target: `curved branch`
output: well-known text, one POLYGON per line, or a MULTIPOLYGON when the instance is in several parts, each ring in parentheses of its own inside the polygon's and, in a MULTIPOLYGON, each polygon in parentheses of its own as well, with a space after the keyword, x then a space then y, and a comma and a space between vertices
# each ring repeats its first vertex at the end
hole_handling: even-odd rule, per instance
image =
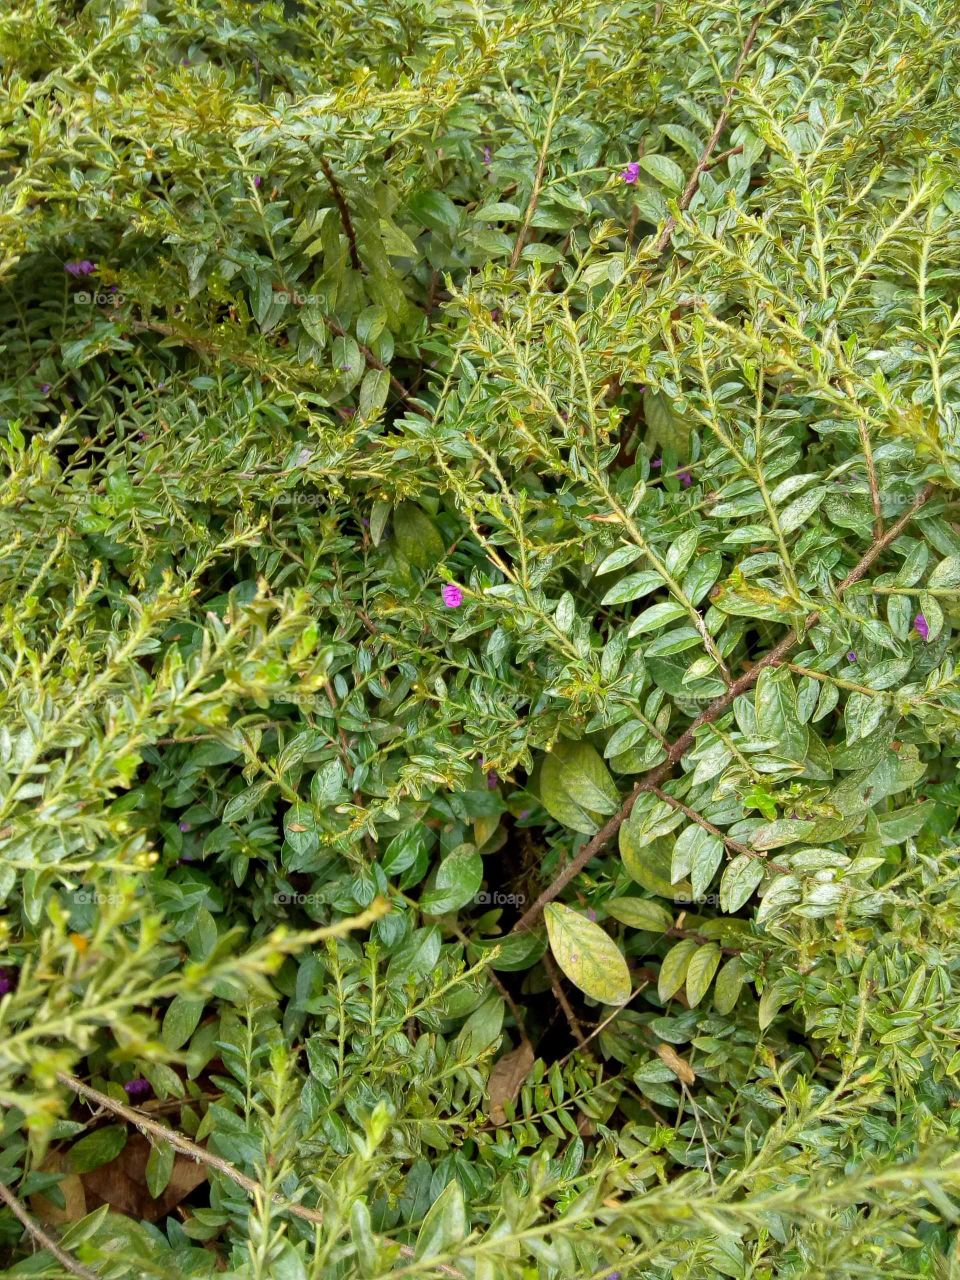
MULTIPOLYGON (((544 909, 589 862, 610 843, 630 814, 638 797, 645 792, 655 791, 670 775, 675 766, 691 747, 700 728, 716 720, 727 711, 737 697, 752 688, 763 670, 780 665, 799 642, 800 634, 792 628, 778 644, 701 713, 670 747, 666 759, 641 778, 623 804, 540 895, 514 926, 512 933, 528 930, 537 922, 544 909)), ((929 483, 915 499, 906 512, 873 542, 858 564, 836 588, 838 597, 863 577, 875 560, 900 534, 935 491, 935 486, 929 483)), ((808 631, 819 620, 820 612, 815 610, 805 618, 804 631, 808 631)))

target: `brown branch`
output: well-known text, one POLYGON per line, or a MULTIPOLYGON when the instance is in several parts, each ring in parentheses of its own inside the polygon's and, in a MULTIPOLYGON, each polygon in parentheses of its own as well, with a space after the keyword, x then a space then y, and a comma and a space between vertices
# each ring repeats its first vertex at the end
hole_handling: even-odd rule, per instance
POLYGON ((717 167, 732 157, 743 153, 744 149, 742 144, 730 148, 708 162, 706 169, 712 169, 717 167))
POLYGON ((728 836, 721 830, 707 820, 699 813, 658 786, 653 786, 649 790, 663 801, 683 813, 692 821, 719 839, 732 851, 752 858, 764 860, 768 866, 782 873, 789 873, 790 869, 786 865, 773 860, 768 860, 763 852, 755 850, 728 836))
POLYGON ((541 958, 550 982, 553 993, 566 1019, 579 1048, 584 1050, 587 1040, 563 988, 561 977, 548 949, 541 958))
MULTIPOLYGON (((710 137, 698 161, 685 186, 679 201, 679 208, 682 212, 688 208, 698 188, 702 174, 709 166, 711 157, 729 118, 729 109, 736 89, 736 85, 755 40, 759 26, 764 14, 758 14, 751 26, 732 76, 732 82, 724 97, 722 108, 710 137)), ((669 244, 678 222, 671 214, 655 244, 655 254, 661 255, 669 244)))
MULTIPOLYGON (((762 671, 780 665, 800 640, 798 632, 792 628, 780 642, 703 711, 671 746, 664 761, 641 778, 621 807, 566 866, 516 923, 512 932, 528 930, 539 918, 543 910, 570 882, 617 834, 622 824, 628 818, 639 795, 659 787, 670 775, 674 767, 690 749, 700 728, 715 721, 728 710, 736 698, 753 687, 762 671)), ((836 588, 837 597, 861 579, 880 554, 897 538, 919 509, 932 496, 935 487, 929 483, 916 498, 906 512, 875 541, 852 571, 836 588)), ((808 615, 804 623, 804 632, 813 627, 821 616, 818 609, 808 615)))
POLYGON ((360 271, 362 267, 358 252, 355 231, 348 206, 331 167, 325 158, 320 158, 320 165, 331 191, 339 212, 341 220, 349 245, 351 264, 355 270, 360 271))
MULTIPOLYGON (((167 1143, 177 1151, 214 1169, 233 1182, 255 1200, 270 1198, 281 1209, 315 1225, 321 1224, 324 1220, 321 1211, 287 1200, 276 1192, 270 1193, 259 1183, 243 1173, 228 1161, 215 1155, 177 1131, 148 1117, 141 1111, 123 1104, 66 1072, 57 1071, 57 1079, 83 1098, 96 1104, 129 1122, 144 1134, 151 1135, 167 1143)), ((463 1273, 452 1267, 437 1263, 434 1268, 441 1274, 461 1280, 465 1280, 463 1273)), ((403 1258, 415 1258, 415 1249, 401 1243, 398 1247, 403 1258)), ((93 1273, 77 1272, 87 1276, 93 1273)))
POLYGON ((4 1183, 0 1182, 0 1198, 40 1247, 46 1249, 61 1265, 69 1273, 84 1280, 100 1280, 96 1273, 76 1260, 59 1245, 30 1215, 25 1206, 4 1183))

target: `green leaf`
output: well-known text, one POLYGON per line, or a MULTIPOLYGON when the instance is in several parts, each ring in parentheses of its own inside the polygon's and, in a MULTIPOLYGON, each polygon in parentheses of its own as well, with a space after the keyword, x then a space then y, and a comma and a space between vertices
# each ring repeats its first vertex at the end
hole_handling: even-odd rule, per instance
POLYGON ((431 1206, 424 1219, 417 1237, 415 1251, 417 1259, 425 1260, 448 1252, 467 1235, 466 1215, 462 1189, 457 1180, 449 1182, 431 1206))
POLYGON ((448 196, 438 191, 418 192, 409 202, 408 211, 413 218, 424 226, 436 231, 444 232, 452 236, 457 230, 459 223, 459 212, 448 196))
POLYGON ((620 922, 633 928, 661 933, 672 927, 673 921, 672 914, 663 907, 648 899, 632 896, 610 898, 603 904, 604 910, 620 922))
POLYGON ((592 834, 597 830, 603 817, 616 811, 620 802, 619 792, 599 753, 587 742, 572 743, 561 739, 544 758, 540 774, 540 796, 545 809, 560 823, 584 834, 592 834))
POLYGON ((175 1150, 167 1143, 159 1141, 151 1147, 145 1168, 145 1181, 150 1195, 156 1199, 161 1195, 168 1185, 174 1168, 175 1150))
POLYGON ((654 154, 649 154, 642 157, 639 162, 641 168, 672 193, 678 194, 683 190, 686 180, 683 170, 675 161, 664 155, 654 154))
POLYGON ((320 838, 317 817, 311 804, 297 802, 288 809, 284 816, 284 836, 294 854, 301 859, 317 852, 320 844, 320 838))
POLYGON ((776 742, 780 753, 788 760, 802 762, 806 756, 807 742, 807 732, 799 717, 795 688, 790 670, 765 668, 759 675, 755 689, 755 704, 758 736, 763 740, 771 739, 776 742))
POLYGON ((728 864, 721 879, 719 895, 721 910, 727 913, 733 913, 740 909, 751 896, 763 878, 764 866, 761 860, 752 858, 745 854, 740 854, 728 864))
POLYGON ((88 1172, 109 1163, 117 1157, 126 1145, 128 1134, 126 1125, 109 1125, 100 1128, 82 1138, 71 1147, 68 1156, 68 1161, 71 1171, 78 1173, 88 1172))
POLYGON ((734 956, 724 964, 719 973, 715 983, 713 1000, 714 1008, 719 1015, 725 1016, 731 1013, 736 1004, 744 984, 744 979, 742 969, 742 962, 739 956, 734 956))
POLYGON ((609 935, 596 923, 561 904, 551 903, 545 909, 545 920, 551 948, 559 966, 569 979, 587 995, 601 1003, 619 1005, 629 998, 631 987, 630 976, 626 961, 609 935))
POLYGON ((365 420, 376 416, 386 403, 390 388, 390 376, 388 371, 372 368, 364 375, 359 394, 359 409, 360 417, 365 420))
POLYGON ((671 948, 662 961, 658 981, 658 993, 661 1000, 667 1001, 683 986, 690 961, 700 945, 695 939, 683 939, 671 948))
POLYGON ((425 571, 432 570, 445 556, 445 544, 433 521, 413 502, 405 502, 396 508, 393 518, 393 532, 399 554, 411 565, 425 571))
POLYGON ((699 946, 688 962, 686 973, 686 995, 689 1006, 693 1008, 699 1004, 708 990, 719 965, 722 953, 719 944, 711 942, 699 946))
POLYGON ((454 1043, 457 1056, 466 1062, 473 1063, 483 1053, 497 1043, 501 1035, 505 1005, 499 995, 494 995, 482 1003, 466 1020, 454 1043))
POLYGON ((423 893, 420 902, 420 910, 426 914, 440 915, 457 909, 473 899, 480 887, 483 877, 483 864, 481 856, 472 844, 464 844, 450 853, 440 864, 436 873, 434 886, 423 893))
POLYGON ((637 827, 628 820, 620 828, 619 847, 624 866, 633 880, 649 892, 676 901, 689 902, 692 898, 692 885, 686 879, 674 884, 671 879, 673 840, 651 837, 637 833, 637 827))
POLYGON ((932 572, 927 585, 929 589, 953 589, 960 588, 960 555, 953 554, 947 557, 939 562, 932 572))
POLYGON ((663 586, 664 581, 660 574, 654 571, 641 571, 623 578, 611 587, 601 599, 601 605, 616 604, 629 602, 663 586))
POLYGON ((161 1037, 165 1046, 171 1050, 177 1050, 187 1043, 197 1027, 203 1012, 205 1002, 201 999, 187 997, 178 995, 174 997, 167 1009, 163 1019, 161 1037))
POLYGON ((520 208, 516 205, 506 202, 496 202, 484 206, 474 212, 473 217, 478 220, 485 221, 497 221, 504 220, 509 221, 518 220, 522 215, 520 208))

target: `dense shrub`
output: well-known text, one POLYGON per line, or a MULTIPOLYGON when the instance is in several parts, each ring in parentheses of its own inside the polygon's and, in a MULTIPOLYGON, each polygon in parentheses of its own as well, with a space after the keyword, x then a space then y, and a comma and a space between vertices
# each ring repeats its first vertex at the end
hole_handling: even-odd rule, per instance
POLYGON ((956 642, 960 616, 960 209, 956 17, 946 0, 791 4, 359 0, 12 0, 1 19, 2 565, 0 773, 2 1237, 10 1274, 364 1280, 391 1275, 492 1279, 954 1276, 960 1045, 956 642))

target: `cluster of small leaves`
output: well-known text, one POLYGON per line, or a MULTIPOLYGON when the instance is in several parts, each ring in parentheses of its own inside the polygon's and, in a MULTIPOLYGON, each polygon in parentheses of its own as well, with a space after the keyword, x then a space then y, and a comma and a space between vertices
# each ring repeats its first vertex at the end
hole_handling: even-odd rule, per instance
POLYGON ((11 1275, 234 1276, 249 1280, 679 1278, 953 1276, 951 1230, 960 1212, 960 789, 955 778, 960 718, 960 204, 956 18, 946 0, 769 6, 696 0, 424 1, 12 0, 0 18, 0 582, 0 1191, 0 1244, 11 1275), (95 1189, 135 1164, 135 1104, 152 1123, 137 1212, 95 1189), (207 1177, 180 1177, 193 1149, 207 1177))

